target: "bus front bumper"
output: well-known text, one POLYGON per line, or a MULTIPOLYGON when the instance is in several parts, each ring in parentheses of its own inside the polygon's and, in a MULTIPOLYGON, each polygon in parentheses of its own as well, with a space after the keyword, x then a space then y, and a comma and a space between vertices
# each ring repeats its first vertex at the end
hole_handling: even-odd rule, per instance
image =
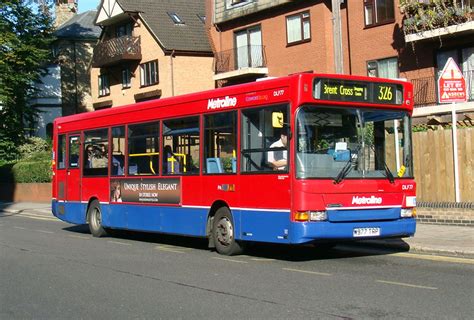
POLYGON ((416 222, 415 218, 405 218, 390 221, 362 222, 295 222, 291 223, 291 230, 289 234, 289 243, 300 244, 320 241, 343 240, 383 239, 386 238, 407 237, 414 236, 416 229, 416 222))

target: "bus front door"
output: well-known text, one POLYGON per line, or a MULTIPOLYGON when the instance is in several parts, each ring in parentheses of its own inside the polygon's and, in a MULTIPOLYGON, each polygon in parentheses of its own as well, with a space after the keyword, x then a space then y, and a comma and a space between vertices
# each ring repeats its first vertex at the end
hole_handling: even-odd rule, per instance
POLYGON ((66 174, 65 197, 66 202, 80 202, 80 192, 81 188, 80 173, 80 134, 68 135, 68 150, 67 148, 68 161, 66 174))

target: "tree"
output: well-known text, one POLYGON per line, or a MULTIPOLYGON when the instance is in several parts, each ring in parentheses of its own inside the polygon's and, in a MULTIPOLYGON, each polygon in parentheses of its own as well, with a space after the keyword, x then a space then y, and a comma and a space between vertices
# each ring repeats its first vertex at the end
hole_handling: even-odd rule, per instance
POLYGON ((24 141, 26 131, 25 124, 34 120, 37 115, 35 111, 28 103, 29 99, 35 94, 35 84, 46 71, 46 64, 50 57, 50 46, 53 39, 53 22, 47 2, 43 0, 38 1, 16 0, 1 0, 0 5, 0 160, 10 160, 15 157, 17 147, 24 141))

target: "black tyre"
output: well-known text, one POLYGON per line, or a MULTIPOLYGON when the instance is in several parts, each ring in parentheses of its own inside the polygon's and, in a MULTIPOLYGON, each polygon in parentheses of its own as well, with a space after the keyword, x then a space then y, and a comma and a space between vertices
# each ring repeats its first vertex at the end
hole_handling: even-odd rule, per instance
POLYGON ((93 200, 90 204, 87 215, 88 219, 89 227, 91 234, 95 237, 102 237, 106 235, 107 233, 103 226, 102 225, 102 218, 101 209, 99 201, 95 200, 93 200))
POLYGON ((242 252, 242 248, 240 244, 236 241, 235 236, 235 230, 231 213, 227 207, 222 207, 217 210, 214 218, 213 225, 212 234, 216 250, 220 254, 229 256, 239 254, 242 252))

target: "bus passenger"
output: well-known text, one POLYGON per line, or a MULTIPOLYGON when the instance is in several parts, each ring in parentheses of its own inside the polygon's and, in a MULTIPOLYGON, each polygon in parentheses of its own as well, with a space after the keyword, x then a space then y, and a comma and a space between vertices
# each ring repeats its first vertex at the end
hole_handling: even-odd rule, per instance
MULTIPOLYGON (((269 151, 267 155, 267 160, 273 169, 274 170, 286 170, 287 162, 287 150, 277 150, 275 151, 269 151)), ((287 135, 285 128, 283 128, 280 134, 280 139, 276 141, 270 145, 270 149, 276 148, 280 149, 281 148, 286 148, 288 140, 287 135)))

